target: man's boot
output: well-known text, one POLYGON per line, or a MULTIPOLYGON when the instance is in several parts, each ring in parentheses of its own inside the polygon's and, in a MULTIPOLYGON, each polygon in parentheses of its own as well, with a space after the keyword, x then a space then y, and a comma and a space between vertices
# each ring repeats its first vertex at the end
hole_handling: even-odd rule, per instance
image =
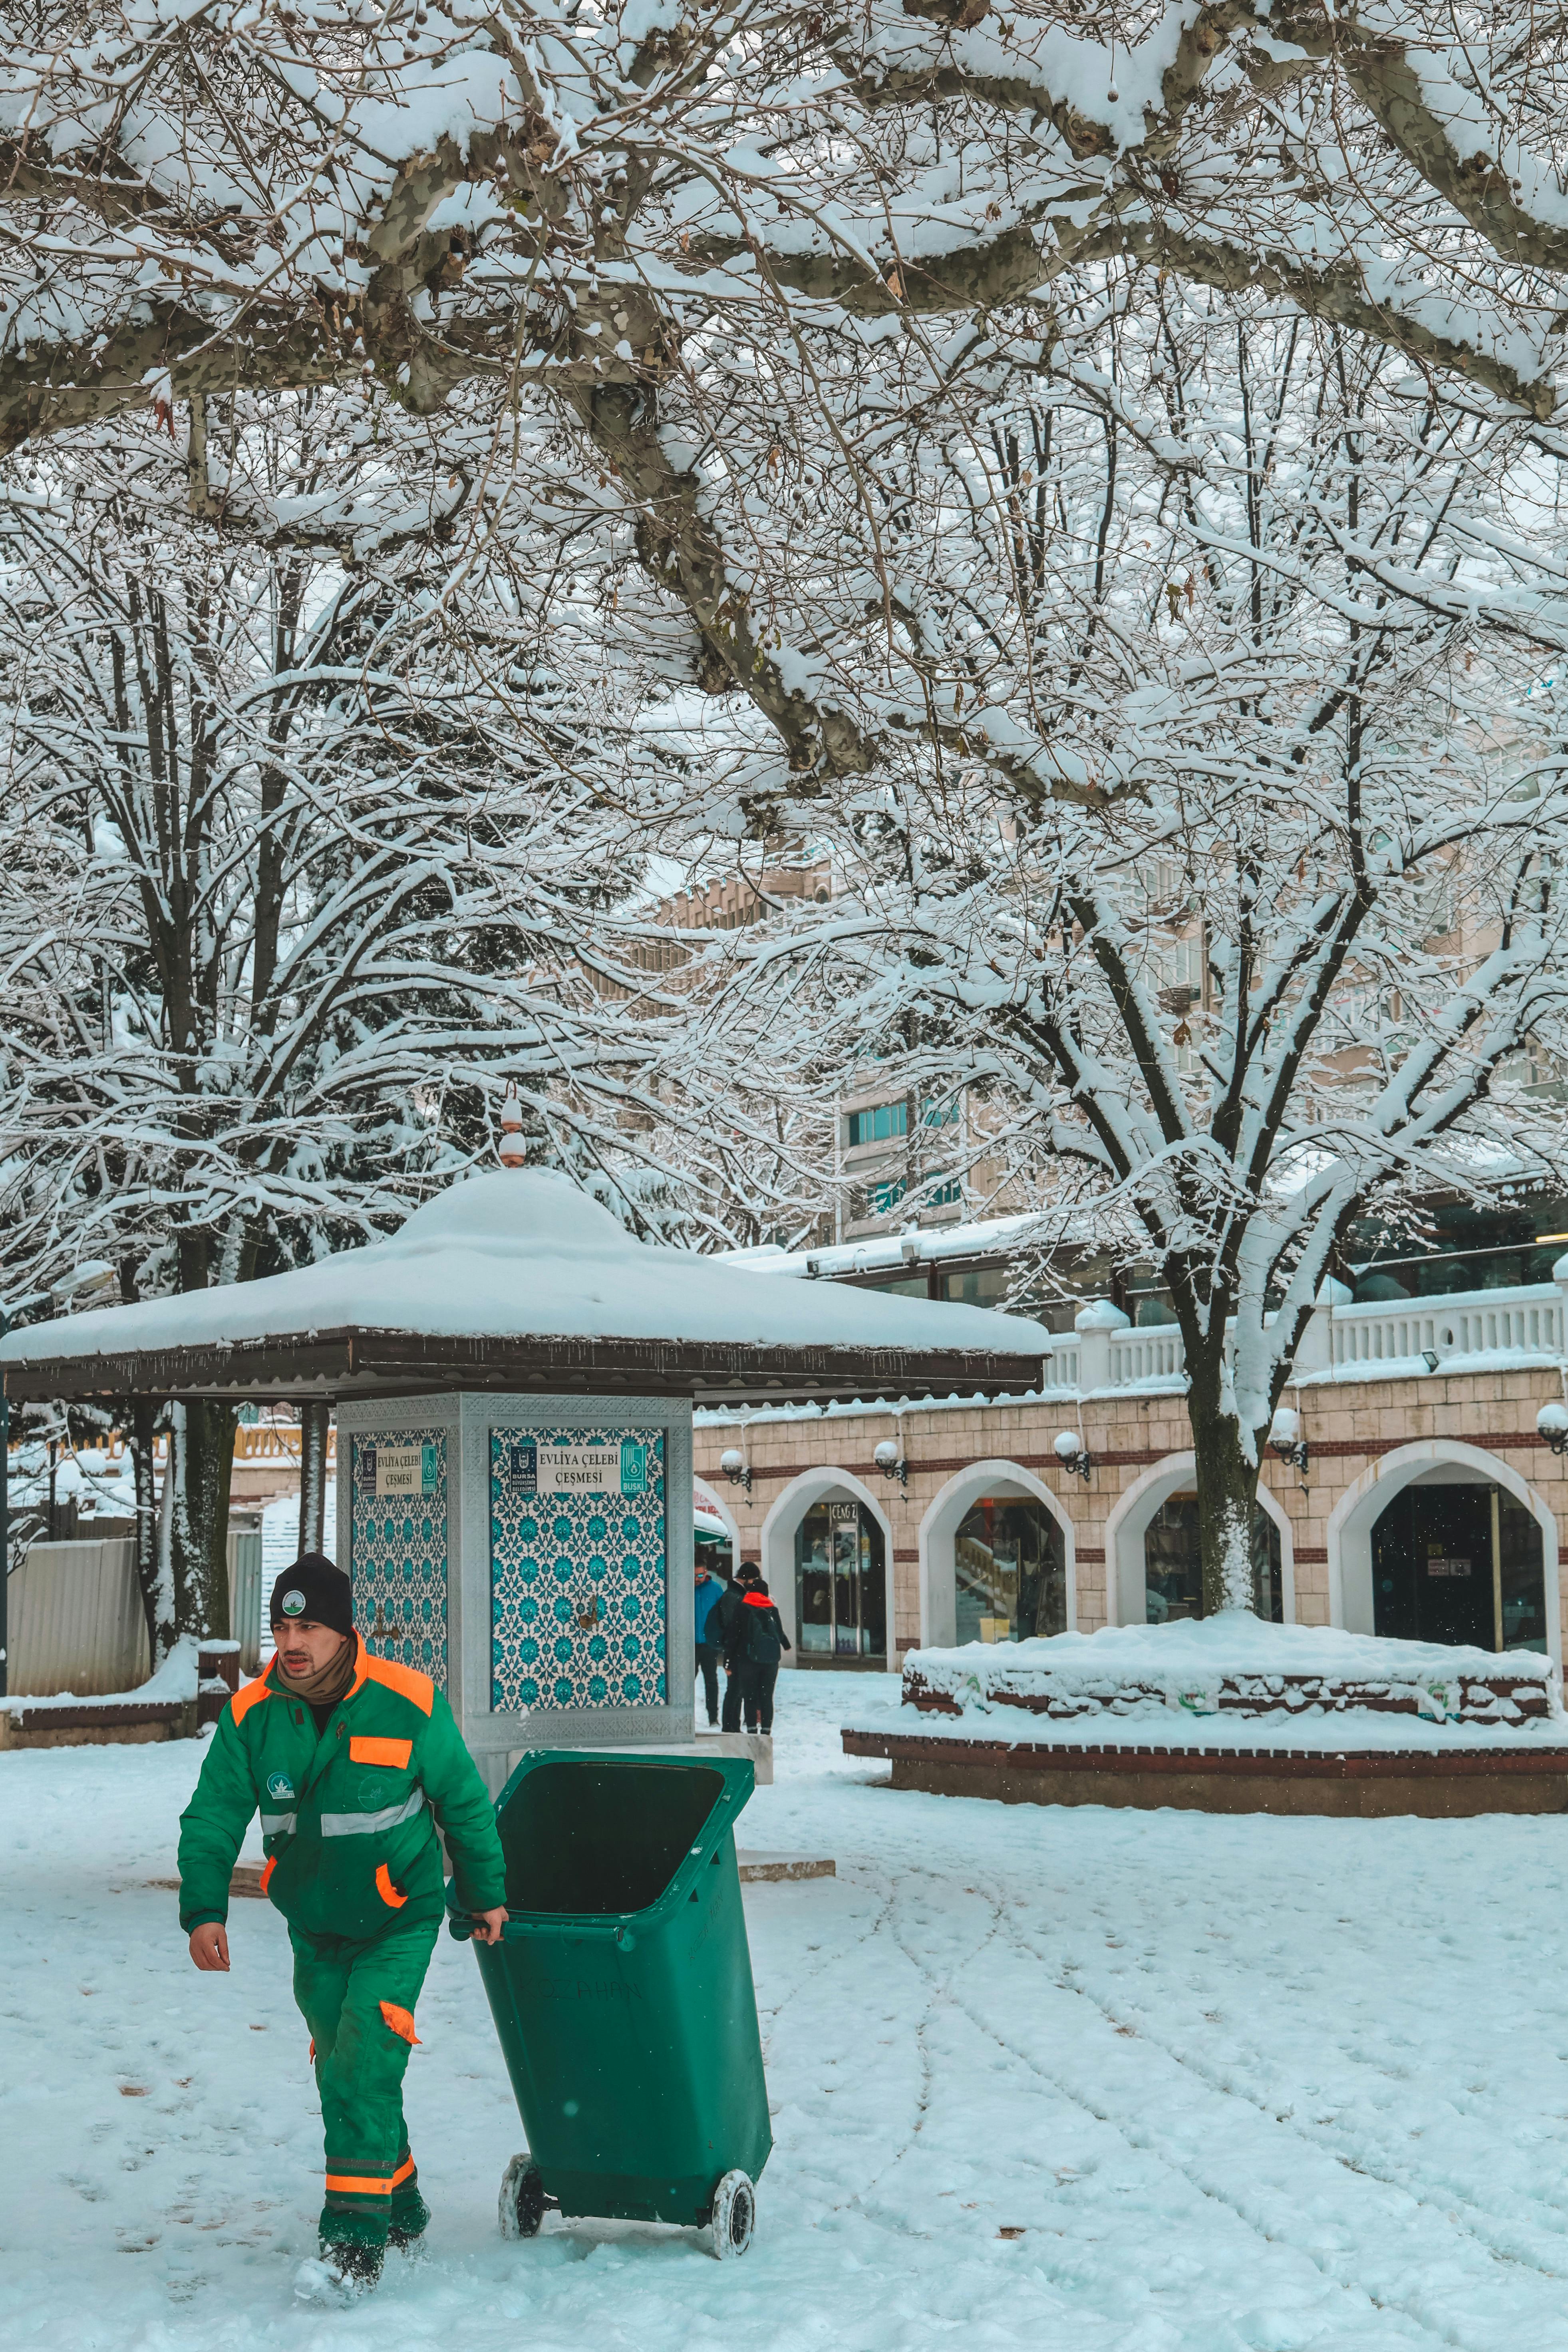
POLYGON ((421 2242, 430 2220, 430 2211, 417 2188, 414 2186, 407 2194, 394 2193, 388 2242, 393 2248, 406 2251, 421 2242))
POLYGON ((337 2243, 329 2250, 327 2256, 328 2266, 336 2270, 344 2283, 366 2292, 380 2281, 384 2259, 384 2247, 349 2241, 337 2243))

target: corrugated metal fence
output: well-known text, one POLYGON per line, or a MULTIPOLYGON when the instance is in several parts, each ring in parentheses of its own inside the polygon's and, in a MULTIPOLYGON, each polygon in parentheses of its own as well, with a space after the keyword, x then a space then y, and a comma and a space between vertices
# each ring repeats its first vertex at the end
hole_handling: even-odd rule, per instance
MULTIPOLYGON (((132 1690, 147 1679, 150 1669, 144 1615, 135 1576, 132 1541, 122 1539, 33 1544, 11 1579, 9 1589, 9 1689, 12 1696, 54 1696, 65 1691, 84 1696, 132 1690)), ((228 1531, 231 1623, 241 1646, 241 1670, 253 1674, 259 1668, 262 1538, 260 1527, 240 1524, 228 1531)))
POLYGON ((11 1579, 9 1592, 9 1690, 15 1696, 52 1696, 68 1690, 81 1696, 126 1691, 147 1679, 149 1665, 145 1622, 134 1572, 132 1540, 127 1538, 105 1541, 35 1543, 11 1579))

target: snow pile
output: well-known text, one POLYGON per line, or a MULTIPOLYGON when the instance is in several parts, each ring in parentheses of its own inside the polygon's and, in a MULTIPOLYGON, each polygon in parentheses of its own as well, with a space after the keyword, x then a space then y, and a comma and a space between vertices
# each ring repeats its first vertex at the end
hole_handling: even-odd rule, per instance
MULTIPOLYGON (((86 1447, 62 1450, 54 1467, 53 1495, 58 1505, 76 1499, 82 1540, 92 1538, 91 1518, 133 1517, 136 1507, 132 1464, 129 1453, 114 1457, 102 1448, 86 1447)), ((14 1513, 40 1508, 50 1499, 51 1484, 47 1445, 35 1442, 19 1448, 10 1468, 8 1504, 14 1513)))
POLYGON ((220 1643, 202 1644, 195 1635, 179 1636, 166 1657, 148 1680, 129 1691, 85 1696, 66 1691, 50 1697, 27 1694, 0 1700, 0 1708, 28 1715, 53 1707, 84 1707, 109 1709, 120 1706, 186 1704, 198 1697, 199 1654, 202 1647, 222 1648, 236 1645, 220 1643))
POLYGON ((1413 1720, 1430 1726, 1546 1728, 1557 1739, 1567 1731, 1559 1674, 1549 1659, 1525 1651, 1500 1656, 1471 1647, 1397 1641, 1331 1629, 1271 1624, 1242 1611, 1204 1620, 910 1653, 905 1661, 901 1717, 929 1731, 934 1716, 972 1736, 995 1738, 994 1710, 1023 1711, 1055 1726, 1091 1727, 1095 1737, 1118 1721, 1191 1740, 1194 1722, 1222 1717, 1245 1718, 1245 1740, 1285 1736, 1295 1745, 1302 1724, 1322 1723, 1337 1745, 1369 1733, 1405 1740, 1413 1720))
POLYGON ((832 1283, 763 1284, 710 1256, 642 1244, 565 1176, 543 1171, 498 1171, 468 1179, 414 1213, 394 1238, 276 1276, 132 1306, 96 1309, 26 1328, 0 1342, 0 1365, 126 1352, 301 1339, 356 1329, 458 1337, 561 1337, 852 1349, 1006 1352, 1045 1360, 1051 1336, 1039 1323, 974 1307, 885 1297, 832 1283))

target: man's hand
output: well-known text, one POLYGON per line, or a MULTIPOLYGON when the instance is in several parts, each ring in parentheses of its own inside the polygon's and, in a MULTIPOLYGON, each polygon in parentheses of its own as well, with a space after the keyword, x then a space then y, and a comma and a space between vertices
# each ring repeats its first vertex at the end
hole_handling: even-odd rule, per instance
POLYGON ((502 1929, 510 1916, 506 1908, 501 1907, 474 1915, 476 1938, 492 1946, 500 1940, 502 1929))
POLYGON ((200 1971, 228 1972, 230 1964, 226 1926, 220 1923, 206 1922, 195 1928, 189 1937, 189 1952, 194 1964, 200 1971))

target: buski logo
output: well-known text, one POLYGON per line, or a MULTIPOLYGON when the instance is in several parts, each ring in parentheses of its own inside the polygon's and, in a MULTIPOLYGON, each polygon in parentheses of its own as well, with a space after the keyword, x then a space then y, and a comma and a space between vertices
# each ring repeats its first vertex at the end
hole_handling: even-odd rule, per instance
POLYGON ((284 1594, 280 1603, 281 1613, 287 1618, 297 1618, 302 1614, 306 1607, 306 1596, 296 1588, 284 1594))
POLYGON ((289 1775, 281 1771, 274 1771, 268 1778, 267 1786, 268 1796, 275 1800, 292 1800, 297 1794, 289 1775))

